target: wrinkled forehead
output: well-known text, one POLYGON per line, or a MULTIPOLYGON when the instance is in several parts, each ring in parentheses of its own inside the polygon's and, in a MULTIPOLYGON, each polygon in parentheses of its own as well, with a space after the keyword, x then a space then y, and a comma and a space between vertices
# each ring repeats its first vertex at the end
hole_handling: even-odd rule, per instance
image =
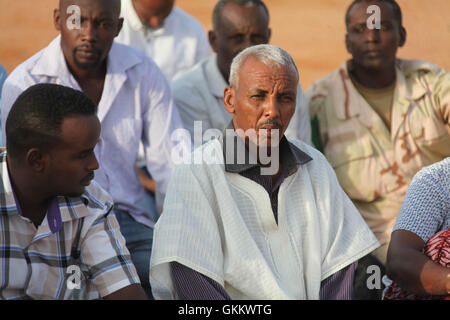
POLYGON ((268 59, 264 61, 262 61, 254 57, 250 56, 244 62, 239 72, 239 86, 243 85, 249 88, 261 87, 270 87, 277 85, 283 88, 283 90, 296 90, 298 82, 298 73, 294 65, 290 64, 286 66, 277 64, 276 62, 268 59))
POLYGON ((357 24, 366 23, 369 17, 374 14, 374 10, 370 10, 368 13, 368 8, 372 6, 376 6, 377 11, 379 7, 380 16, 382 21, 395 21, 394 9, 391 4, 384 2, 374 0, 376 1, 365 1, 355 4, 350 10, 348 14, 348 19, 349 24, 357 24))
POLYGON ((59 0, 59 9, 62 14, 68 14, 68 9, 71 9, 72 6, 77 6, 80 10, 81 14, 102 15, 106 15, 112 17, 119 17, 120 13, 121 1, 119 0, 59 0))

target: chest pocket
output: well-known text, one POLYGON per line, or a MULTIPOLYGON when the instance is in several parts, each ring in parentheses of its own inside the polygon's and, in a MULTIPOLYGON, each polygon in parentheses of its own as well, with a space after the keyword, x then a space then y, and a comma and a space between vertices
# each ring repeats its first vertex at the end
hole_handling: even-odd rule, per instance
POLYGON ((410 120, 411 135, 421 151, 430 162, 434 162, 438 159, 441 159, 450 156, 450 135, 443 122, 434 117, 426 117, 420 121, 421 125, 418 126, 416 121, 412 124, 410 120))
POLYGON ((372 145, 368 134, 358 138, 354 133, 348 133, 344 136, 340 135, 336 135, 330 139, 325 147, 325 154, 332 167, 333 167, 338 178, 340 185, 351 199, 369 202, 373 201, 378 197, 380 186, 380 180, 378 167, 375 155, 375 151, 372 145))

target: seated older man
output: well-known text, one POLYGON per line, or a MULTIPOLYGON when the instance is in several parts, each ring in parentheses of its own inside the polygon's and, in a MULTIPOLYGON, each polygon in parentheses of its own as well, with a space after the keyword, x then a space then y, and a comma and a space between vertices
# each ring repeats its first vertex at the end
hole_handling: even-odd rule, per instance
POLYGON ((282 49, 268 45, 256 45, 243 51, 232 61, 230 86, 226 88, 224 98, 225 108, 234 116, 222 140, 214 139, 194 151, 192 158, 177 167, 169 185, 163 213, 156 226, 154 247, 151 261, 150 278, 154 296, 162 299, 351 299, 356 261, 378 247, 379 243, 339 184, 334 172, 322 154, 302 141, 288 139, 283 135, 295 110, 299 75, 293 59, 282 49))

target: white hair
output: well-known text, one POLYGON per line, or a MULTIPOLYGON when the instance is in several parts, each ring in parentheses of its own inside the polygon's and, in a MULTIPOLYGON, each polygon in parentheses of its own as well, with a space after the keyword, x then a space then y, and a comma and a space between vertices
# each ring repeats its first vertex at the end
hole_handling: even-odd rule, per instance
POLYGON ((245 61, 250 57, 252 57, 270 67, 284 68, 293 69, 299 79, 299 73, 296 65, 292 57, 284 50, 278 47, 272 45, 266 44, 262 44, 249 47, 244 50, 237 55, 232 61, 230 73, 229 82, 232 87, 237 88, 239 81, 239 72, 245 61))

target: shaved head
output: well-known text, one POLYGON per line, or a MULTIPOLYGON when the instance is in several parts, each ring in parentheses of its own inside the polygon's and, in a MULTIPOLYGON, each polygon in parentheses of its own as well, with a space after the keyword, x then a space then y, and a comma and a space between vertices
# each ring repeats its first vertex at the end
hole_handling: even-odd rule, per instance
POLYGON ((54 23, 55 27, 61 34, 61 46, 67 62, 71 70, 76 73, 87 71, 99 70, 99 68, 105 68, 106 59, 112 46, 114 39, 119 33, 123 24, 123 18, 120 18, 121 0, 59 0, 59 8, 54 10, 54 23), (72 10, 71 6, 75 6, 75 11, 72 10))
MULTIPOLYGON (((117 16, 120 16, 121 6, 121 0, 89 0, 93 2, 96 1, 104 2, 107 6, 113 7, 115 12, 117 12, 117 16)), ((59 0, 59 9, 66 8, 72 5, 78 5, 82 1, 78 0, 59 0)))

